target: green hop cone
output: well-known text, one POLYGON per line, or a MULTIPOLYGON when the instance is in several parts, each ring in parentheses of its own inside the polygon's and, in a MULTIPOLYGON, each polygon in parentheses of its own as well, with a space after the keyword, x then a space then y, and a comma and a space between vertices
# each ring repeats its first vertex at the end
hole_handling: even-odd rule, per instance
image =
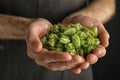
POLYGON ((86 26, 81 25, 80 23, 72 24, 72 23, 65 26, 59 23, 52 26, 54 27, 45 34, 47 35, 44 35, 41 39, 41 41, 43 45, 43 47, 49 49, 47 50, 51 50, 61 52, 68 52, 72 55, 76 55, 77 54, 83 56, 85 56, 92 52, 96 47, 96 46, 100 44, 100 41, 98 37, 98 31, 97 26, 92 26, 94 27, 89 28, 86 26))

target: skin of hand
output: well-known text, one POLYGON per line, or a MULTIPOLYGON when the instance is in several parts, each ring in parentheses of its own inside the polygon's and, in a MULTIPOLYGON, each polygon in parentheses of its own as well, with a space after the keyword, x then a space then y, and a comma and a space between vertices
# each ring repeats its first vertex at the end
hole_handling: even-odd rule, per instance
POLYGON ((91 53, 86 57, 85 62, 76 67, 75 67, 71 69, 73 72, 73 73, 78 74, 82 71, 80 70, 86 69, 92 64, 96 63, 98 60, 98 58, 100 58, 104 56, 105 56, 106 52, 106 47, 108 47, 109 43, 109 39, 110 35, 109 34, 102 23, 102 22, 99 21, 91 17, 86 16, 79 14, 80 15, 73 14, 65 18, 62 22, 62 24, 66 25, 64 24, 75 23, 79 23, 85 26, 91 27, 95 25, 98 27, 98 33, 100 41, 101 42, 100 45, 97 46, 93 52, 94 53, 91 53))
POLYGON ((55 51, 50 51, 46 49, 45 50, 42 46, 42 42, 41 44, 40 38, 45 35, 50 28, 52 28, 52 25, 48 20, 41 18, 39 19, 38 19, 32 22, 29 27, 26 33, 26 37, 27 49, 28 56, 32 59, 39 65, 43 66, 53 71, 60 70, 60 71, 73 68, 74 67, 77 65, 78 65, 84 62, 85 61, 84 58, 78 55, 72 56, 68 53, 64 52, 59 52, 59 53, 55 51))

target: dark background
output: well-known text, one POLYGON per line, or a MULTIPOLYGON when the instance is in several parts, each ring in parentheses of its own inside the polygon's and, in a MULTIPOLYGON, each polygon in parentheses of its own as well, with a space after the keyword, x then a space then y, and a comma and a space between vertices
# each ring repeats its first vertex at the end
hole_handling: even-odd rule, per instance
POLYGON ((107 55, 103 58, 102 58, 95 64, 93 66, 94 80, 120 80, 120 74, 119 76, 120 72, 120 61, 119 63, 120 59, 120 51, 119 53, 120 47, 120 29, 119 31, 120 27, 120 0, 116 0, 116 13, 114 17, 107 23, 105 25, 107 29, 110 34, 110 44, 108 48, 107 49, 107 55))

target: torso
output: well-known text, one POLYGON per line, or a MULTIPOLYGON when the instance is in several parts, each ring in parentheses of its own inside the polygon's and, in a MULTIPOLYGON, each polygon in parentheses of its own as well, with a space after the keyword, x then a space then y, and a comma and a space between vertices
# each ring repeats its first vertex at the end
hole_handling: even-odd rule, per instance
POLYGON ((75 11, 76 11, 81 8, 85 5, 85 1, 87 0, 11 0, 13 1, 9 0, 0 0, 0 8, 1 12, 3 12, 11 15, 15 15, 31 18, 36 18, 40 17, 45 18, 49 20, 53 23, 56 23, 60 21, 66 16, 75 11))

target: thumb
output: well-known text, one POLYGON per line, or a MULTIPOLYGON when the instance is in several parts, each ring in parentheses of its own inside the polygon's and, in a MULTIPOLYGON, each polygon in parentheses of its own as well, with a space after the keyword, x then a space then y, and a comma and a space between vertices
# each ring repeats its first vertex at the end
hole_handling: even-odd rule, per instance
POLYGON ((35 52, 40 52, 42 49, 42 41, 41 43, 40 39, 38 35, 35 35, 35 31, 34 33, 34 35, 32 31, 28 31, 27 36, 26 34, 26 39, 27 47, 31 49, 35 52))
POLYGON ((36 52, 40 52, 42 49, 42 44, 39 37, 38 37, 34 38, 34 39, 31 44, 32 49, 36 52))
POLYGON ((70 17, 67 17, 64 19, 63 20, 61 23, 64 25, 66 25, 71 22, 71 21, 70 17))

